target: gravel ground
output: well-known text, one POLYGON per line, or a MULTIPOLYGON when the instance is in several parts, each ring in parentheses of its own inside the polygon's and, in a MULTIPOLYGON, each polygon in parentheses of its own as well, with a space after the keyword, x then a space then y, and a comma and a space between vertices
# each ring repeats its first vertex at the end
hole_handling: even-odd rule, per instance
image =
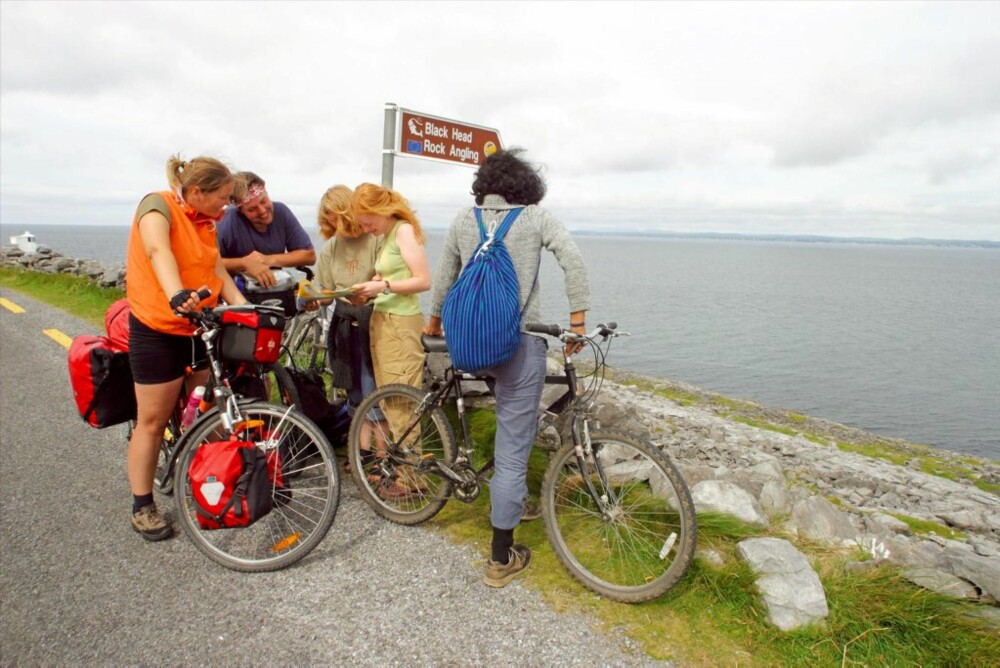
POLYGON ((482 585, 482 558, 468 547, 454 544, 428 530, 396 526, 376 518, 347 480, 338 516, 326 540, 308 558, 288 570, 252 576, 228 571, 207 560, 183 537, 148 545, 128 529, 130 499, 124 469, 123 429, 91 430, 76 415, 66 375, 66 351, 40 332, 54 327, 71 336, 95 332, 92 326, 9 290, 0 290, 1 295, 27 309, 16 315, 0 307, 0 605, 0 664, 41 664, 256 664, 643 665, 655 663, 624 639, 599 633, 592 617, 554 612, 541 597, 516 582, 499 591, 482 585))

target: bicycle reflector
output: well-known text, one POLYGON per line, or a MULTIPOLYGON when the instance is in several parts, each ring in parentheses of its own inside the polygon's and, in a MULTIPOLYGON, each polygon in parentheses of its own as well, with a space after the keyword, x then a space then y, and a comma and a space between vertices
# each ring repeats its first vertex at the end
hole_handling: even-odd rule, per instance
POLYGON ((284 550, 299 541, 301 537, 301 533, 296 532, 296 533, 291 534, 273 545, 271 549, 274 552, 279 552, 284 550))

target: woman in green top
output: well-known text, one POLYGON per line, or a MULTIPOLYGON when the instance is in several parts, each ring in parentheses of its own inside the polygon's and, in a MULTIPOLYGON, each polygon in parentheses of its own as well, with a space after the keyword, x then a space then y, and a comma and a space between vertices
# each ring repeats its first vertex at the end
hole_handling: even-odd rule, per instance
MULTIPOLYGON (((424 247, 424 237, 418 221, 407 201, 398 192, 366 182, 355 189, 352 204, 355 218, 365 232, 383 237, 383 247, 375 263, 375 274, 371 280, 357 284, 360 296, 375 300, 370 325, 370 347, 377 386, 395 383, 407 384, 418 388, 422 386, 424 355, 421 337, 424 321, 418 295, 431 287, 430 271, 424 247)), ((420 483, 411 475, 403 475, 386 492, 389 496, 409 494, 420 483)), ((394 415, 391 406, 385 411, 391 428, 406 423, 407 415, 394 415)))

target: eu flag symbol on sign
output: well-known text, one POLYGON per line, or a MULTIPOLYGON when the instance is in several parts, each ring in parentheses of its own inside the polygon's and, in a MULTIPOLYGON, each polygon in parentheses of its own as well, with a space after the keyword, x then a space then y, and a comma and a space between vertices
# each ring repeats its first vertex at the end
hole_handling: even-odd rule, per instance
POLYGON ((407 141, 406 152, 414 153, 418 154, 422 154, 422 144, 420 141, 411 139, 407 141))

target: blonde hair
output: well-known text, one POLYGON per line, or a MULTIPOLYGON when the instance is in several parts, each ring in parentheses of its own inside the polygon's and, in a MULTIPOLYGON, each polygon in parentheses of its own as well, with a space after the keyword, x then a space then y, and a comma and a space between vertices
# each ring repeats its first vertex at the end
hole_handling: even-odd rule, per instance
POLYGON ((424 236, 420 224, 406 199, 396 191, 370 183, 364 183, 356 187, 352 200, 352 206, 355 217, 359 214, 369 214, 383 216, 403 220, 411 224, 414 230, 414 236, 420 244, 424 244, 424 236))
POLYGON ((167 180, 171 188, 180 191, 183 197, 191 187, 198 187, 203 193, 213 192, 233 181, 234 176, 226 165, 215 158, 200 156, 188 161, 183 161, 178 153, 168 159, 166 165, 167 180))
POLYGON ((351 203, 353 191, 345 185, 337 185, 328 189, 321 198, 318 214, 318 224, 321 236, 325 239, 338 235, 348 238, 357 238, 365 232, 356 221, 351 203))

